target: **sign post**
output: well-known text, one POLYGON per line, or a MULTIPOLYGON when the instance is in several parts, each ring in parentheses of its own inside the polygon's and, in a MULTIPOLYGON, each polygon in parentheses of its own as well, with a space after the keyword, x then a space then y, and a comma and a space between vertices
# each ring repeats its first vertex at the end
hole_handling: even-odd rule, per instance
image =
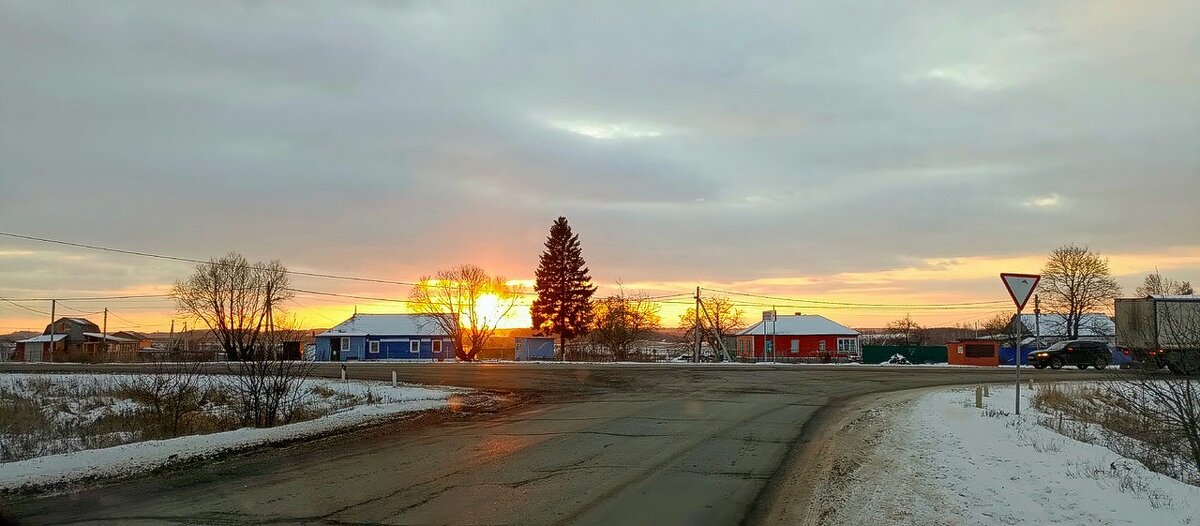
POLYGON ((774 340, 768 340, 767 325, 768 321, 774 324, 776 316, 776 311, 774 309, 767 311, 763 311, 763 338, 764 342, 763 357, 764 362, 768 360, 768 351, 772 357, 771 362, 774 363, 774 340))
POLYGON ((1020 416, 1020 373, 1021 357, 1020 326, 1021 322, 1020 318, 1021 312, 1031 296, 1040 279, 1040 275, 1007 273, 1001 273, 1000 277, 1016 307, 1016 315, 1014 319, 1014 357, 1016 378, 1015 414, 1020 416))

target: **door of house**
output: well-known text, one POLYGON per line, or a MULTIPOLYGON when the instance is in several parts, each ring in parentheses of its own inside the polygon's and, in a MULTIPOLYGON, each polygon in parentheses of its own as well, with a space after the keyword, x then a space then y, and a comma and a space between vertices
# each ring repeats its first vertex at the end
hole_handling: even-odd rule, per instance
POLYGON ((330 352, 330 361, 340 361, 340 354, 341 338, 329 338, 330 352))
POLYGON ((41 362, 42 360, 44 344, 42 343, 25 343, 25 359, 29 362, 41 362))

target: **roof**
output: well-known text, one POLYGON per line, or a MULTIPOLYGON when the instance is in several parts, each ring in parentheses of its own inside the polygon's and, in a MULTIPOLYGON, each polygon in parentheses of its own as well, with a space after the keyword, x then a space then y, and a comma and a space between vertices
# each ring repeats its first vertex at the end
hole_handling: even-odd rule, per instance
POLYGON ((347 320, 317 335, 317 337, 369 336, 446 336, 445 331, 438 325, 435 317, 431 315, 411 314, 356 314, 347 320))
MULTIPOLYGON (((17 343, 42 343, 51 341, 51 335, 39 335, 37 336, 17 341, 17 343)), ((63 340, 68 335, 64 334, 55 334, 53 337, 53 341, 56 342, 63 340)))
POLYGON ((1178 301, 1200 301, 1200 296, 1194 295, 1151 295, 1146 297, 1148 298, 1157 300, 1178 301))
MULTIPOLYGON (((858 332, 819 315, 785 315, 776 317, 776 322, 767 324, 766 328, 767 332, 773 332, 779 335, 834 335, 857 336, 858 332)), ((760 322, 740 332, 739 335, 752 335, 764 333, 763 322, 760 322)))
POLYGON ((102 333, 84 332, 83 335, 89 337, 100 339, 106 339, 110 341, 121 343, 135 342, 135 339, 120 337, 115 336, 110 334, 106 336, 102 333))
POLYGON ((112 334, 117 335, 124 335, 124 337, 136 340, 152 340, 149 336, 143 333, 135 331, 119 331, 112 334))
MULTIPOLYGON (((1053 314, 1021 314, 1021 321, 1029 334, 1036 334, 1049 337, 1066 335, 1066 320, 1063 315, 1053 314)), ((1095 337, 1107 337, 1115 334, 1115 325, 1112 319, 1102 313, 1083 313, 1081 317, 1078 337, 1082 338, 1095 337)))

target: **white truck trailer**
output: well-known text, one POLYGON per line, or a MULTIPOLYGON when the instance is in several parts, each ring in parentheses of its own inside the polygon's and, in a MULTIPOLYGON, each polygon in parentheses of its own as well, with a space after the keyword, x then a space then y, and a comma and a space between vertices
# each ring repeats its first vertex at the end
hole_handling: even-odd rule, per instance
POLYGON ((1116 344, 1132 352, 1135 361, 1142 364, 1168 368, 1176 374, 1200 374, 1200 296, 1165 296, 1119 299, 1115 300, 1116 344))

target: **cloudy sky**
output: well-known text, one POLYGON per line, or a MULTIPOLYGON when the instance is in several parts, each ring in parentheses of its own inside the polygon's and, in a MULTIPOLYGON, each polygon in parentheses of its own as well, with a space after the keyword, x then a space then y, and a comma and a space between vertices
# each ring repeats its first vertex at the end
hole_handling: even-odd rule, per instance
MULTIPOLYGON (((530 279, 551 220, 565 214, 580 236, 596 282, 662 294, 704 287, 827 301, 918 305, 1003 300, 998 271, 1036 272, 1051 248, 1072 241, 1106 254, 1127 291, 1155 265, 1170 278, 1200 280, 1200 2, 743 2, 715 4, 688 2, 60 2, 3 0, 0 17, 0 231, 201 259, 236 249, 252 259, 280 259, 292 269, 404 280, 469 261, 514 279, 530 279)), ((189 273, 189 265, 0 237, 0 297, 16 299, 156 292, 189 273)), ((855 326, 878 325, 907 311, 926 323, 971 322, 997 311, 896 308, 813 310, 855 326)), ((168 300, 152 299, 65 303, 65 315, 111 308, 131 327, 166 330, 171 312, 168 300)), ((294 308, 311 326, 326 326, 358 308, 371 313, 396 310, 392 305, 314 296, 297 298, 294 308)), ((298 278, 296 284, 312 290, 404 298, 405 287, 298 278)), ((0 301, 0 331, 44 324, 44 316, 0 301)), ((43 312, 48 303, 18 302, 43 312)))

